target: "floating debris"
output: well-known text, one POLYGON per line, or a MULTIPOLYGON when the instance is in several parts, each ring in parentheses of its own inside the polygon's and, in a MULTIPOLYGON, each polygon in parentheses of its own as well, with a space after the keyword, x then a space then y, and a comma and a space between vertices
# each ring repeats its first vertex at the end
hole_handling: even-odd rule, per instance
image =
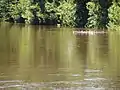
POLYGON ((91 35, 100 34, 104 34, 108 32, 102 31, 73 31, 73 34, 77 35, 81 34, 79 35, 91 35))

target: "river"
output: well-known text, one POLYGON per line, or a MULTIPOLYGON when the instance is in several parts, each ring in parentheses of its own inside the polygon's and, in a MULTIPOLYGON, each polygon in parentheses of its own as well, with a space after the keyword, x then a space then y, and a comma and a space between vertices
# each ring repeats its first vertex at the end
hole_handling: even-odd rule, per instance
POLYGON ((120 90, 120 33, 116 31, 109 32, 104 34, 95 34, 91 35, 85 34, 81 35, 79 34, 75 34, 72 32, 78 29, 73 28, 58 28, 50 26, 44 26, 17 24, 0 23, 0 90, 120 90))

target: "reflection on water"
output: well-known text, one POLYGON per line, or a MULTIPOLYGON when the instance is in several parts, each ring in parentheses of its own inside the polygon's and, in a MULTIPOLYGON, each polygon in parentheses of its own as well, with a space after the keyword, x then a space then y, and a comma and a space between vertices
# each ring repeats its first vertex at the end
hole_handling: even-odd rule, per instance
POLYGON ((120 88, 120 60, 120 54, 119 56, 120 50, 120 33, 116 32, 112 32, 104 34, 96 35, 77 35, 73 34, 73 30, 75 30, 76 29, 64 28, 57 28, 49 26, 48 27, 42 26, 32 26, 19 24, 15 25, 5 23, 1 23, 0 26, 0 90, 56 90, 119 90, 120 88))

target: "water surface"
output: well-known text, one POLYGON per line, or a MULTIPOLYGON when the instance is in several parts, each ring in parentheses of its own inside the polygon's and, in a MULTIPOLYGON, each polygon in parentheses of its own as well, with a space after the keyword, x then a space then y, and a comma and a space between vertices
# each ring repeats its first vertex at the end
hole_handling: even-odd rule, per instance
POLYGON ((111 32, 103 34, 85 35, 78 35, 73 33, 73 31, 78 29, 70 28, 58 28, 50 26, 38 26, 26 25, 18 24, 16 25, 4 23, 0 23, 0 90, 119 90, 120 88, 120 32, 111 32))

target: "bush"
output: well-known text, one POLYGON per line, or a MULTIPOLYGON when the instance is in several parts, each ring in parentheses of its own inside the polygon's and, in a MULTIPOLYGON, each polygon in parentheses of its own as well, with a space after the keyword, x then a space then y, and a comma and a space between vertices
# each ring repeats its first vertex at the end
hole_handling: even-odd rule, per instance
POLYGON ((95 2, 95 1, 91 2, 88 2, 86 6, 89 11, 88 15, 89 15, 88 21, 86 25, 86 27, 91 28, 97 28, 101 27, 100 24, 101 11, 100 10, 101 7, 98 1, 95 2))
POLYGON ((23 1, 19 0, 21 1, 16 2, 13 4, 11 4, 11 16, 15 19, 19 18, 17 17, 22 17, 26 19, 26 23, 30 23, 31 19, 35 17, 35 13, 36 15, 38 11, 39 13, 39 6, 36 4, 32 4, 32 2, 28 0, 21 0, 23 1))
POLYGON ((64 2, 61 2, 59 7, 57 9, 57 15, 59 16, 61 17, 59 17, 62 22, 62 25, 67 26, 75 26, 75 22, 76 16, 75 17, 76 9, 76 4, 75 4, 72 2, 66 1, 68 2, 62 1, 64 2))
POLYGON ((120 3, 113 2, 113 5, 108 9, 109 15, 108 13, 109 19, 108 28, 112 30, 118 30, 119 27, 120 29, 120 4, 119 6, 120 3))
POLYGON ((70 27, 75 26, 75 17, 76 7, 75 9, 76 6, 77 5, 72 2, 74 1, 68 1, 65 0, 57 2, 59 4, 55 4, 57 3, 53 1, 54 2, 46 2, 45 7, 48 14, 49 12, 49 17, 47 17, 53 19, 57 20, 57 22, 64 26, 72 26, 70 27))
POLYGON ((8 1, 10 0, 0 0, 0 20, 6 20, 10 18, 10 8, 9 10, 10 7, 10 3, 12 3, 8 1))

